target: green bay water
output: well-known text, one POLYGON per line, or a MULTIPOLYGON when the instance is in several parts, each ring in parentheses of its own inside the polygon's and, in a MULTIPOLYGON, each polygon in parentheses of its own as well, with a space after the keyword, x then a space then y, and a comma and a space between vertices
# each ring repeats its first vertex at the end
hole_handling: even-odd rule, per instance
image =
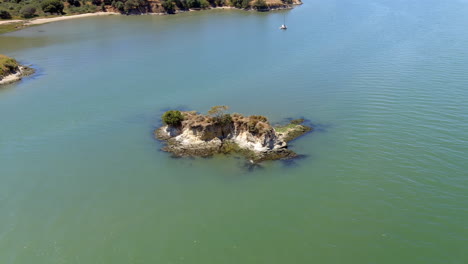
POLYGON ((114 16, 79 19, 47 24, 0 36, 0 53, 9 55, 37 69, 35 76, 0 89, 0 264, 45 263, 443 263, 467 263, 468 233, 468 33, 468 1, 402 0, 312 0, 291 11, 262 13, 227 10, 193 12, 172 16, 114 16), (212 105, 230 105, 232 112, 267 115, 274 124, 287 118, 304 117, 314 125, 315 131, 293 142, 291 147, 306 158, 290 162, 267 162, 260 168, 249 169, 241 158, 219 157, 208 159, 174 159, 160 150, 161 144, 153 139, 152 132, 160 123, 159 117, 165 110, 173 108, 207 111, 212 105), (279 31, 285 13, 289 30, 279 31))

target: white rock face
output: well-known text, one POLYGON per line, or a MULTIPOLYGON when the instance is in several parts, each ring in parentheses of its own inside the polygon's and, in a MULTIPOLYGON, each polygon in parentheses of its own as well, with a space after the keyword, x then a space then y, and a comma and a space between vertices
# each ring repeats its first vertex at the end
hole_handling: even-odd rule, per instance
MULTIPOLYGON (((251 150, 255 152, 263 152, 286 147, 286 143, 280 140, 274 131, 260 135, 254 135, 248 131, 235 129, 234 131, 225 137, 223 140, 230 140, 239 145, 239 147, 251 150)), ((210 140, 202 140, 197 130, 187 129, 182 130, 167 126, 164 126, 161 130, 165 137, 170 138, 174 138, 180 145, 188 147, 201 147, 205 146, 211 148, 222 144, 222 140, 217 137, 210 140)))
POLYGON ((198 146, 209 145, 217 145, 221 146, 222 142, 219 138, 214 138, 210 140, 207 141, 202 139, 194 133, 194 131, 190 129, 184 129, 181 134, 180 134, 174 138, 180 143, 180 144, 190 146, 195 146, 200 145, 198 146))
POLYGON ((242 131, 235 136, 231 139, 236 143, 242 148, 249 149, 256 152, 263 152, 274 149, 279 148, 284 145, 284 142, 279 141, 278 138, 274 132, 271 134, 266 134, 259 136, 255 136, 247 131, 242 131))
POLYGON ((168 137, 166 138, 175 137, 181 133, 180 129, 179 129, 172 127, 166 125, 161 128, 160 129, 161 136, 168 137))

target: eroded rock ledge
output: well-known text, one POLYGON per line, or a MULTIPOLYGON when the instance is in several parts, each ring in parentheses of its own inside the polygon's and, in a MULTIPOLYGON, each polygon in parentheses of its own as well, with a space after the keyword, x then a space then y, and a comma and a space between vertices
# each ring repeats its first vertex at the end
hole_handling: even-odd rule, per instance
POLYGON ((217 154, 241 154, 252 162, 256 163, 267 160, 290 159, 299 156, 293 151, 288 148, 288 142, 312 130, 312 128, 302 124, 304 120, 293 120, 289 125, 272 127, 265 116, 244 116, 240 114, 225 114, 224 111, 228 107, 219 106, 216 111, 216 107, 212 108, 207 116, 193 111, 180 112, 175 110, 166 112, 163 116, 163 120, 166 124, 155 130, 155 136, 166 143, 162 150, 170 152, 177 157, 191 157, 189 156, 208 157, 217 154))

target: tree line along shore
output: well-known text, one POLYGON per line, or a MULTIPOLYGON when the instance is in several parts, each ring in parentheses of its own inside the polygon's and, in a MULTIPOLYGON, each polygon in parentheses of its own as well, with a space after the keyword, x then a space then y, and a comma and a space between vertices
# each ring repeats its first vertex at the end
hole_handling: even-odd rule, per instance
POLYGON ((29 26, 62 20, 97 15, 123 14, 128 15, 149 14, 153 13, 160 14, 174 14, 187 11, 202 10, 216 8, 231 8, 249 10, 254 10, 262 12, 279 9, 287 9, 293 6, 302 4, 301 0, 91 0, 87 1, 71 0, 3 0, 0 4, 0 34, 22 29, 29 26))
POLYGON ((243 9, 251 9, 259 11, 267 11, 272 9, 285 8, 291 5, 301 4, 301 0, 92 0, 88 1, 84 0, 5 0, 0 3, 0 21, 12 19, 28 19, 40 17, 47 17, 61 15, 71 15, 100 12, 115 12, 123 14, 132 14, 161 13, 172 14, 183 11, 207 9, 219 7, 227 7, 243 9))

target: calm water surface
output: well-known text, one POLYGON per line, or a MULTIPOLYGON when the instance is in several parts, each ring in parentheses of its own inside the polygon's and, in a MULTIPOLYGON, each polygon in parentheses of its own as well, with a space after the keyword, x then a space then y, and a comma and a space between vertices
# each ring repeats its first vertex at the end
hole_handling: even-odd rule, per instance
POLYGON ((33 77, 0 90, 0 264, 101 263, 383 263, 468 263, 468 33, 468 1, 460 0, 311 0, 287 13, 288 32, 277 30, 283 19, 283 13, 257 13, 237 11, 205 11, 173 16, 118 16, 89 18, 48 24, 0 36, 0 51, 35 67, 38 73, 33 77), (307 158, 288 163, 273 162, 249 171, 242 159, 219 157, 208 159, 171 159, 152 136, 152 130, 158 126, 160 113, 169 108, 208 110, 211 105, 228 104, 234 112, 268 115, 274 124, 290 117, 306 117, 317 130, 293 143, 293 148, 307 158))

